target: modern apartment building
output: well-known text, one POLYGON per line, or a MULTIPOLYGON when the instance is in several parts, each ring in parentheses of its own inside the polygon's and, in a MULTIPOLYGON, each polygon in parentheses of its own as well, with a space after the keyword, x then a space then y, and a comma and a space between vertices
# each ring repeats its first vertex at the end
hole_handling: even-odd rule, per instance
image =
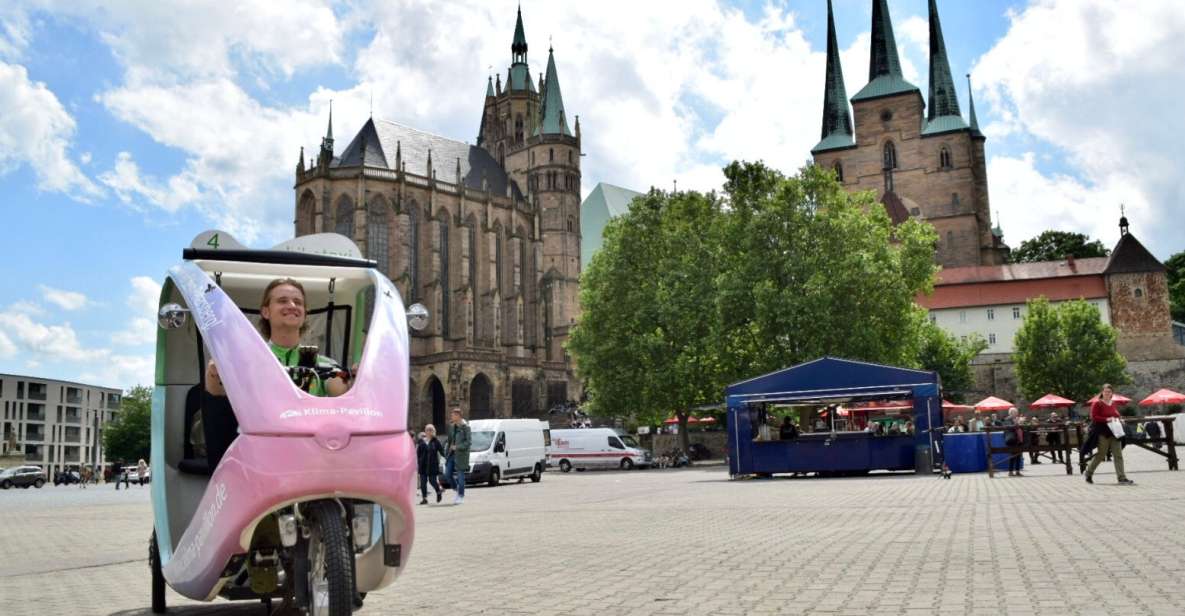
POLYGON ((17 375, 0 374, 0 425, 2 437, 0 444, 0 459, 9 464, 37 464, 42 466, 50 476, 67 466, 106 464, 102 443, 102 432, 107 423, 113 419, 120 408, 122 392, 118 389, 107 388, 71 382, 17 375))

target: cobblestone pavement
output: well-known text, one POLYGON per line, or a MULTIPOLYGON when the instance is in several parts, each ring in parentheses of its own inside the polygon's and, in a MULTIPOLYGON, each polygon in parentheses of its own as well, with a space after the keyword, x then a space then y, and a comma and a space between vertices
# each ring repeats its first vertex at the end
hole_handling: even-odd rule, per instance
MULTIPOLYGON (((1135 487, 1117 487, 1110 463, 1102 466, 1093 486, 1051 464, 1026 468, 1027 478, 965 474, 948 481, 905 474, 843 479, 729 480, 723 466, 680 470, 546 474, 542 482, 469 489, 466 504, 419 507, 417 540, 403 576, 394 585, 367 598, 363 614, 985 614, 1184 614, 1185 596, 1179 577, 1185 566, 1185 472, 1167 472, 1161 459, 1129 447, 1126 453, 1135 487)), ((117 492, 109 484, 98 489, 54 488, 0 491, 0 614, 149 614, 149 575, 145 551, 151 526, 148 488, 117 492)), ((191 616, 213 614, 264 614, 260 604, 195 604, 170 592, 170 613, 191 616)))

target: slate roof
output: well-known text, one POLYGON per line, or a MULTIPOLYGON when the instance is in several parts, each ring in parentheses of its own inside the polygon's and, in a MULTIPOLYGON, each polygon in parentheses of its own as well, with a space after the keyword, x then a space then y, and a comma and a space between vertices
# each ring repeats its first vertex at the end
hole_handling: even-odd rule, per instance
POLYGON ((831 1, 828 0, 827 56, 825 78, 825 91, 822 122, 821 140, 810 152, 815 153, 831 150, 854 147, 852 124, 844 82, 836 35, 831 1))
POLYGON ((522 198, 522 193, 493 157, 482 148, 429 133, 388 121, 371 118, 367 121, 332 166, 345 168, 363 166, 394 169, 397 149, 407 172, 422 176, 427 175, 427 162, 431 151, 432 166, 439 181, 455 182, 456 166, 459 158, 464 186, 481 191, 483 170, 491 193, 505 195, 508 182, 515 198, 522 198))
POLYGON ((555 63, 553 50, 549 50, 549 56, 540 112, 541 112, 541 122, 536 131, 543 134, 560 134, 571 136, 566 120, 562 95, 555 63))
POLYGON ((920 96, 920 90, 903 78, 896 44, 886 0, 874 0, 872 11, 871 41, 869 75, 869 83, 852 98, 852 102, 882 97, 900 93, 917 92, 920 96))
POLYGON ((908 209, 898 195, 892 191, 887 191, 882 198, 882 203, 893 224, 898 225, 908 220, 910 216, 908 209))
POLYGON ((1130 233, 1124 233, 1116 245, 1106 263, 1104 270, 1106 274, 1154 272, 1162 272, 1167 271, 1164 265, 1153 255, 1130 233))
POLYGON ((960 128, 967 128, 962 119, 956 91, 954 87, 947 53, 937 8, 936 0, 929 0, 929 41, 930 47, 929 70, 929 96, 927 114, 927 130, 940 119, 947 118, 947 124, 958 124, 960 128))

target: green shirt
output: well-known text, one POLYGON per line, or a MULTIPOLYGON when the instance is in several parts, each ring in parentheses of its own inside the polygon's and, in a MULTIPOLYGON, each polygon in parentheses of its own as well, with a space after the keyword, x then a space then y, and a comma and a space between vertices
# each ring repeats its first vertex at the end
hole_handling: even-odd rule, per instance
MULTIPOLYGON (((268 343, 269 347, 282 366, 289 367, 293 367, 299 365, 299 346, 289 347, 285 347, 270 341, 268 343)), ((310 388, 309 393, 315 396, 325 397, 327 394, 324 383, 319 377, 314 377, 314 380, 310 388)), ((316 361, 318 367, 331 368, 336 368, 340 366, 333 359, 319 354, 316 361)))

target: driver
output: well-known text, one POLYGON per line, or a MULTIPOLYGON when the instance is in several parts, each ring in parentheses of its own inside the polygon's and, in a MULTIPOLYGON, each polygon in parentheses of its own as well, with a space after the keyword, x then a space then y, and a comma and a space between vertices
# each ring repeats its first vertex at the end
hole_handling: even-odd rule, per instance
MULTIPOLYGON (((289 277, 271 281, 264 290, 261 303, 259 329, 279 363, 287 368, 299 365, 299 348, 302 334, 307 330, 305 296, 303 285, 289 277)), ((238 425, 215 363, 212 359, 206 366, 205 390, 202 397, 202 422, 206 443, 209 468, 213 470, 237 434, 238 425)), ((325 379, 314 377, 308 392, 316 396, 340 396, 350 389, 347 381, 339 376, 325 379)), ((338 364, 328 357, 317 355, 317 367, 337 368, 338 364)))

